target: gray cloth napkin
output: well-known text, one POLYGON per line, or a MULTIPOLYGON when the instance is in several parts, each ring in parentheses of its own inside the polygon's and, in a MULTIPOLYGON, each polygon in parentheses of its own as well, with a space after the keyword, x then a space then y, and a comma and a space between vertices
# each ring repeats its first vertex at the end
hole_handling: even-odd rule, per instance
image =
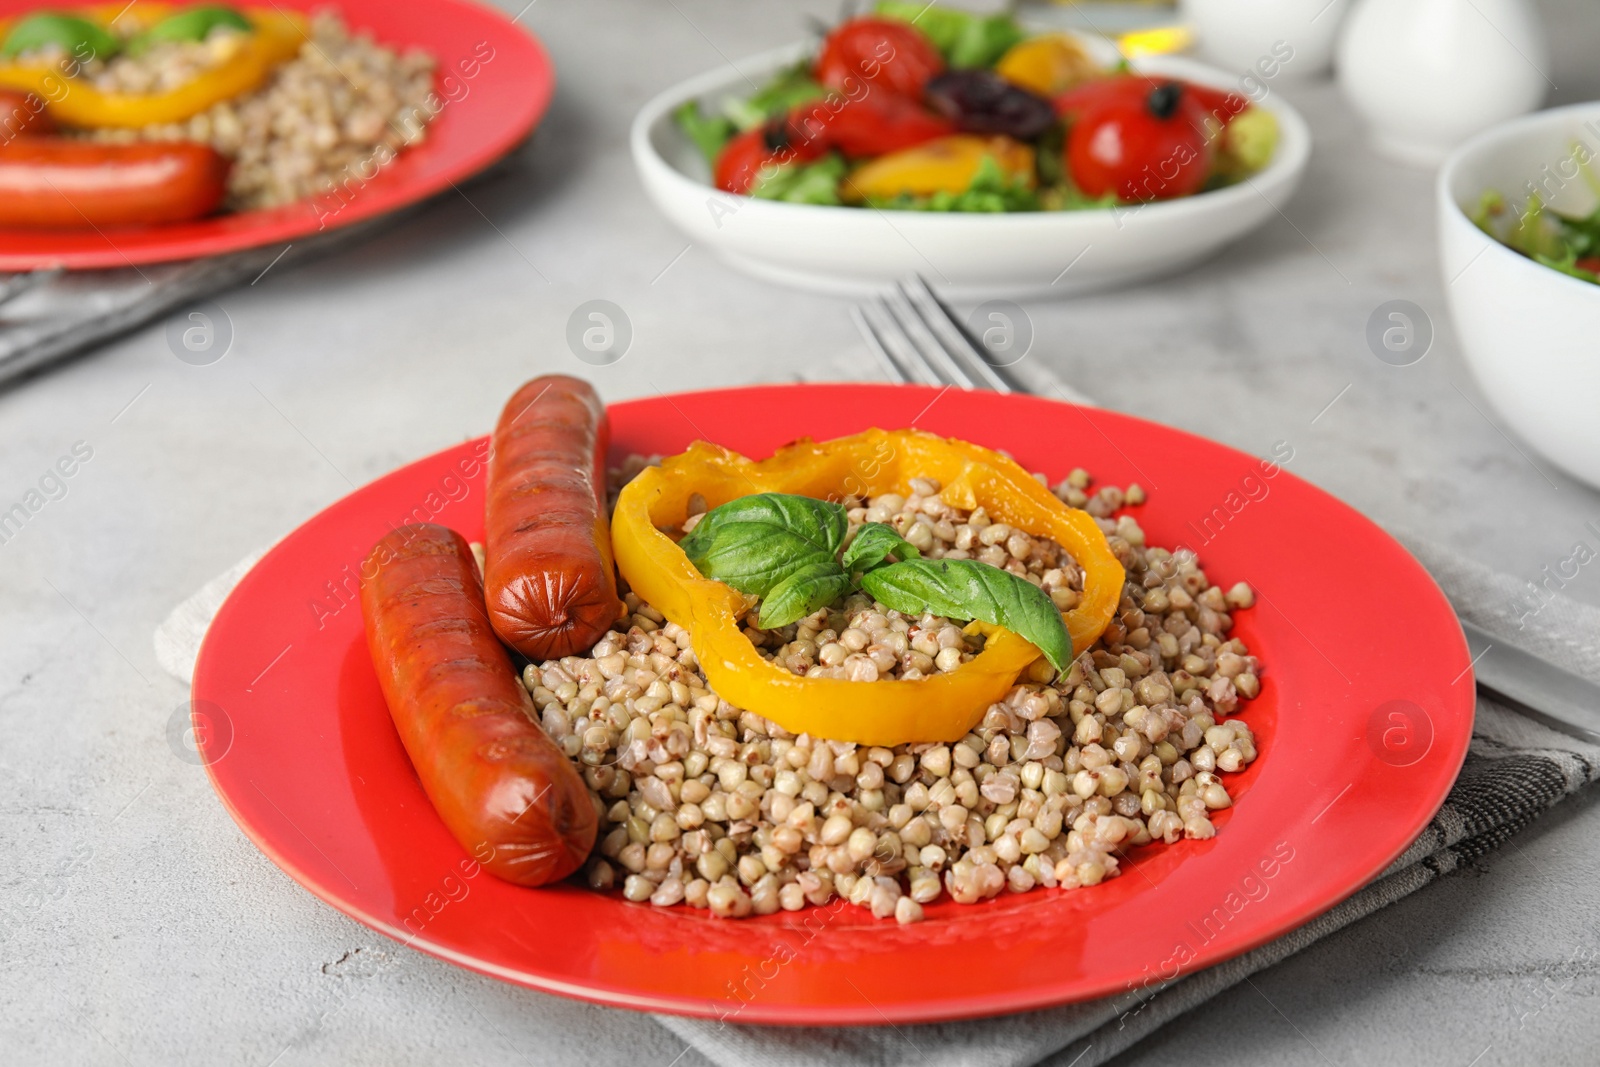
POLYGON ((14 380, 80 353, 98 343, 137 328, 167 312, 239 284, 252 284, 269 270, 278 270, 362 238, 393 220, 388 217, 279 244, 204 259, 101 270, 64 272, 55 269, 12 275, 0 282, 0 383, 14 380))
MULTIPOLYGON (((661 1015, 654 1018, 720 1067, 797 1067, 823 1062, 852 1067, 952 1067, 980 1062, 1001 1067, 1088 1067, 1105 1062, 1173 1018, 1340 929, 1412 893, 1498 846, 1555 804, 1600 778, 1600 749, 1551 730, 1480 696, 1471 747, 1461 775, 1438 814, 1417 840, 1378 879, 1324 915, 1272 943, 1227 962, 1156 988, 1141 997, 1116 997, 1005 1017, 937 1024, 816 1029, 753 1026, 661 1015)), ((1578 674, 1600 682, 1600 610, 1557 596, 1532 618, 1520 619, 1522 583, 1417 538, 1401 537, 1439 583, 1459 613, 1493 634, 1530 650, 1578 674)), ((163 668, 187 682, 203 633, 226 595, 259 556, 242 561, 175 609, 155 633, 156 653, 163 668)))

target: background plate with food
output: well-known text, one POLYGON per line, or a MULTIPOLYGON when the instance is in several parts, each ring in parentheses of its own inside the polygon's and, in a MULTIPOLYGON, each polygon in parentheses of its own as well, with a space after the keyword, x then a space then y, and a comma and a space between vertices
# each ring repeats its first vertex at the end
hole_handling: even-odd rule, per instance
POLYGON ((553 72, 539 42, 500 13, 466 0, 407 6, 348 0, 332 7, 306 0, 261 5, 149 4, 45 8, 29 0, 0 1, 0 270, 117 267, 222 253, 300 238, 383 214, 441 191, 483 169, 515 146, 538 123, 553 90, 553 72))
POLYGON ((282 541, 238 586, 211 626, 194 675, 193 703, 212 782, 243 830, 287 872, 333 906, 402 942, 503 979, 604 1003, 752 1022, 876 1023, 986 1015, 1116 993, 1234 956, 1301 924, 1363 886, 1402 851, 1439 806, 1463 759, 1473 716, 1465 642, 1448 604, 1420 566, 1374 524, 1282 469, 1290 452, 1259 459, 1139 419, 1028 397, 880 385, 761 387, 635 401, 610 407, 610 459, 592 392, 566 378, 538 383, 509 403, 495 434, 422 460, 349 496, 282 541), (660 466, 628 465, 608 534, 596 468, 666 454, 660 466), (861 609, 838 631, 831 613, 867 595, 890 607, 904 594, 921 598, 896 614, 861 609), (1187 722, 1143 753, 1180 690, 1187 722), (956 722, 950 716, 997 683, 1005 699, 956 722), (531 659, 520 686, 495 632, 531 659), (939 580, 988 568, 980 589, 939 580), (773 556, 770 527, 799 540, 773 556), (482 580, 467 542, 485 541, 482 580), (831 887, 799 877, 826 867, 831 887), (629 588, 610 578, 611 551, 629 588))
POLYGON ((1124 64, 1111 42, 1067 33, 1030 33, 1005 16, 986 17, 884 0, 875 14, 842 22, 820 42, 783 49, 682 83, 650 101, 635 119, 631 147, 647 193, 675 224, 733 264, 759 275, 823 290, 849 291, 882 286, 911 271, 936 274, 943 287, 968 296, 1087 291, 1182 269, 1269 218, 1295 189, 1309 154, 1309 134, 1297 113, 1276 98, 1246 99, 1239 78, 1180 57, 1143 57, 1124 64))

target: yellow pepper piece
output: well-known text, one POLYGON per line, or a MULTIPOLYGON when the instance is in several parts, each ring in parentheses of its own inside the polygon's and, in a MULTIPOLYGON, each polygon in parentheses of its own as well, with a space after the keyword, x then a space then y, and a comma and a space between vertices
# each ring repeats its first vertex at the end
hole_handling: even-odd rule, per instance
MULTIPOLYGON (((296 55, 307 39, 306 19, 297 13, 282 13, 268 9, 251 9, 245 12, 255 30, 241 39, 237 51, 226 60, 175 89, 160 93, 128 93, 103 91, 81 78, 64 76, 53 66, 12 63, 0 66, 0 86, 38 93, 47 103, 49 114, 64 126, 83 128, 133 128, 184 121, 223 101, 248 93, 263 85, 275 67, 296 55)), ((117 28, 127 30, 129 23, 124 20, 117 28)), ((10 27, 0 24, 0 37, 10 27)), ((96 8, 90 14, 97 14, 108 9, 96 8)))
POLYGON ((967 191, 984 159, 991 156, 1009 178, 1022 178, 1030 188, 1035 184, 1034 149, 1010 137, 957 134, 934 139, 914 147, 886 154, 863 164, 842 182, 841 192, 846 200, 887 199, 901 195, 926 196, 941 192, 957 194, 967 191))
POLYGON ((1053 97, 1091 78, 1104 76, 1106 72, 1074 37, 1068 34, 1046 34, 1024 40, 1010 48, 996 64, 995 72, 1016 86, 1046 97, 1053 97))
POLYGON ((976 622, 967 629, 988 635, 984 651, 956 670, 918 679, 865 682, 799 676, 761 656, 744 633, 741 622, 754 600, 726 585, 703 577, 664 530, 683 523, 691 495, 700 494, 709 509, 757 492, 780 492, 823 498, 909 492, 913 476, 939 479, 942 499, 965 510, 983 506, 994 520, 1060 543, 1086 572, 1081 603, 1062 616, 1077 655, 1092 645, 1112 618, 1123 594, 1124 570, 1092 516, 1067 506, 1013 461, 981 446, 913 430, 872 430, 820 444, 803 438, 760 463, 703 441, 643 472, 622 489, 611 524, 616 566, 634 592, 688 632, 706 680, 721 697, 794 733, 871 745, 956 741, 970 731, 1040 655, 1033 645, 1010 631, 976 622))

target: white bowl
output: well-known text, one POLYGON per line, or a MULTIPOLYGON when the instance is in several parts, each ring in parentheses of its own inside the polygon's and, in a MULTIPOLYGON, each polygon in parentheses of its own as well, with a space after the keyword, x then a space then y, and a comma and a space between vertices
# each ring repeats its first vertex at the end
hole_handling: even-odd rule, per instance
POLYGON ((1283 78, 1306 79, 1322 76, 1330 70, 1340 24, 1347 12, 1350 0, 1179 0, 1180 19, 1193 27, 1203 56, 1237 72, 1251 71, 1259 64, 1278 64, 1283 78))
POLYGON ((1509 426, 1558 467, 1600 489, 1600 360, 1595 353, 1596 338, 1600 338, 1600 288, 1531 261, 1483 233, 1468 217, 1484 190, 1497 189, 1517 208, 1527 197, 1526 182, 1546 182, 1548 202, 1566 214, 1588 214, 1596 201, 1573 163, 1575 145, 1582 144, 1591 157, 1600 157, 1600 101, 1538 112, 1487 130, 1461 146, 1444 163, 1437 180, 1440 255, 1447 299, 1466 360, 1490 405, 1509 426))
MULTIPOLYGON (((656 96, 636 115, 631 132, 631 153, 648 196, 676 227, 732 266, 762 278, 814 290, 851 294, 880 290, 911 273, 921 273, 943 293, 960 300, 1073 294, 1118 286, 1185 269, 1275 216, 1297 187, 1309 157, 1311 135, 1299 114, 1279 99, 1269 100, 1282 134, 1270 165, 1245 183, 1191 197, 1118 209, 1000 214, 927 213, 784 203, 731 195, 713 188, 704 159, 678 128, 671 113, 689 99, 715 108, 799 58, 811 46, 797 44, 692 78, 656 96)), ((1135 69, 1237 90, 1238 77, 1178 56, 1134 60, 1135 69)))

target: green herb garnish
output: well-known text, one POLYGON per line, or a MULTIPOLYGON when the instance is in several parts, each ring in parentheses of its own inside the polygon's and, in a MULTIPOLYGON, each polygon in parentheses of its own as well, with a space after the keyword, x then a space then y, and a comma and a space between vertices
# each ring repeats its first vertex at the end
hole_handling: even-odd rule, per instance
POLYGON ((1055 669, 1063 670, 1073 657, 1072 641, 1053 602, 1041 588, 1010 572, 975 560, 929 560, 887 524, 865 523, 839 557, 848 523, 844 506, 797 495, 767 493, 741 498, 707 512, 679 545, 702 575, 762 599, 757 624, 766 630, 788 625, 860 589, 895 611, 913 615, 930 612, 959 621, 976 619, 1009 629, 1035 645, 1055 669))
POLYGON ((1042 209, 1040 196, 1023 177, 1009 177, 993 157, 985 155, 967 189, 959 193, 941 191, 928 196, 904 194, 889 198, 866 198, 868 206, 884 209, 943 212, 995 213, 1037 211, 1042 209))
POLYGON ((954 69, 992 67, 1010 47, 1023 40, 1026 34, 1016 20, 1005 14, 984 16, 956 9, 939 7, 924 0, 880 0, 875 9, 878 15, 911 24, 924 33, 954 69))
MULTIPOLYGON (((1600 206, 1586 216, 1565 215, 1549 207, 1529 185, 1530 196, 1520 212, 1511 207, 1499 191, 1490 190, 1482 194, 1475 208, 1469 214, 1471 221, 1490 237, 1533 261, 1574 278, 1591 283, 1600 283, 1600 274, 1593 269, 1600 258, 1600 206)), ((1586 146, 1574 143, 1571 155, 1591 192, 1600 197, 1600 181, 1590 164, 1591 156, 1586 146)))
POLYGON ((763 597, 800 565, 818 561, 833 561, 845 538, 849 523, 842 506, 798 495, 763 493, 740 498, 707 512, 679 546, 702 573, 748 594, 763 597))
POLYGON ((130 54, 139 55, 154 45, 165 42, 203 42, 216 28, 226 28, 242 33, 253 32, 253 24, 242 14, 233 8, 221 5, 202 5, 183 10, 156 23, 133 39, 128 45, 130 54))
POLYGON ((748 98, 729 100, 723 107, 725 115, 741 131, 754 128, 779 115, 784 115, 797 106, 827 96, 830 90, 810 78, 810 60, 802 60, 780 72, 768 83, 748 98))
POLYGON ((834 153, 810 164, 784 164, 765 171, 749 191, 752 197, 786 202, 825 205, 837 205, 841 203, 838 193, 838 186, 845 173, 844 160, 834 153))
POLYGON ((703 155, 709 165, 714 165, 724 146, 736 131, 733 121, 725 116, 708 116, 703 113, 697 101, 689 100, 674 111, 674 119, 684 133, 703 155))
POLYGON ((886 562, 892 556, 901 561, 920 557, 920 551, 888 525, 880 523, 867 523, 862 526, 844 553, 841 564, 854 580, 859 581, 862 574, 886 562))
POLYGON ((886 607, 906 613, 929 611, 952 619, 977 619, 1010 629, 1037 646, 1054 668, 1061 670, 1073 657, 1071 640, 1050 597, 1042 589, 1010 572, 976 560, 913 559, 868 571, 861 579, 863 589, 886 607))
POLYGON ((109 58, 119 50, 116 38, 102 26, 81 17, 55 12, 40 12, 22 19, 14 25, 0 46, 0 57, 9 57, 55 46, 80 61, 109 58))

